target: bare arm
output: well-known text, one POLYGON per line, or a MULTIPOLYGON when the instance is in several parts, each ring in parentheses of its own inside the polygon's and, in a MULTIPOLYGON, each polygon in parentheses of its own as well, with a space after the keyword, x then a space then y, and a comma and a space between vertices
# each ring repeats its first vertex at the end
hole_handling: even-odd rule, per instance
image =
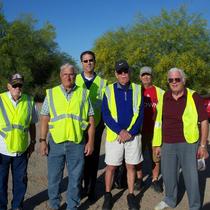
POLYGON ((48 122, 50 121, 50 117, 47 115, 41 115, 40 122, 40 140, 41 138, 40 146, 40 154, 43 156, 48 154, 48 146, 46 141, 48 130, 48 122))
POLYGON ((95 131, 94 118, 95 117, 91 116, 89 118, 88 134, 88 140, 85 146, 85 150, 84 152, 86 156, 91 155, 94 149, 94 141, 95 131))

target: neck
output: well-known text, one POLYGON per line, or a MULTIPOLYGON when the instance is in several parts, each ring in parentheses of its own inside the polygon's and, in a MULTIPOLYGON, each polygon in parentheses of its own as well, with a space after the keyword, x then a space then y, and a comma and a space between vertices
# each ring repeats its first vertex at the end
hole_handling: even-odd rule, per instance
POLYGON ((92 72, 84 72, 84 76, 90 78, 92 78, 94 75, 94 71, 90 71, 92 72))
POLYGON ((143 84, 143 87, 146 89, 152 87, 152 84, 143 84))
POLYGON ((172 92, 172 97, 176 100, 182 96, 183 96, 184 92, 184 90, 180 90, 182 91, 178 91, 172 92))

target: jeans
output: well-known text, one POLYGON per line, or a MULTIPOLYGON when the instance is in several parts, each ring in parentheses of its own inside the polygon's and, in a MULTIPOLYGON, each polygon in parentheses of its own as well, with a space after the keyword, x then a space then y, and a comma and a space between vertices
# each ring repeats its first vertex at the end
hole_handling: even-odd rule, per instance
POLYGON ((7 206, 8 200, 7 196, 8 184, 9 170, 11 165, 11 170, 13 183, 12 192, 13 192, 12 209, 22 208, 23 202, 27 187, 27 167, 28 161, 27 156, 27 152, 26 152, 20 156, 13 157, 1 154, 0 155, 0 210, 7 210, 7 206))
POLYGON ((67 210, 77 210, 80 202, 80 186, 84 163, 84 143, 78 144, 73 143, 69 141, 63 143, 57 144, 53 141, 49 140, 48 166, 48 188, 49 204, 51 208, 58 209, 60 205, 60 186, 63 176, 63 171, 66 162, 68 174, 67 202, 67 210))
POLYGON ((198 143, 193 144, 183 143, 172 143, 174 144, 163 143, 161 155, 161 170, 165 187, 165 196, 164 200, 169 206, 174 208, 177 203, 177 198, 178 188, 177 184, 179 179, 179 170, 181 167, 188 197, 189 203, 189 210, 199 210, 201 205, 200 200, 200 195, 198 175, 197 166, 197 161, 196 156, 198 147, 198 143))

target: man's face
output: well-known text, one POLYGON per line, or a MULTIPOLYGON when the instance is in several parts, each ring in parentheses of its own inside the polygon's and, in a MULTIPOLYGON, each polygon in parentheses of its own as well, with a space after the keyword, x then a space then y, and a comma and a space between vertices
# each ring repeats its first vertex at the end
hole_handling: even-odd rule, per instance
POLYGON ((185 83, 184 80, 181 75, 179 71, 173 71, 175 72, 171 72, 168 77, 168 80, 169 86, 172 91, 172 93, 176 93, 180 92, 184 90, 185 83))
POLYGON ((141 75, 140 78, 141 81, 143 86, 145 87, 153 85, 152 84, 152 76, 150 74, 146 73, 145 73, 141 75))
POLYGON ((92 73, 94 71, 95 63, 94 57, 90 54, 84 54, 82 57, 82 61, 81 61, 83 69, 85 73, 92 73))
POLYGON ((15 100, 18 100, 21 95, 22 90, 22 86, 24 85, 20 84, 16 84, 12 85, 8 83, 7 88, 8 86, 8 89, 12 96, 15 100))
POLYGON ((115 70, 115 75, 118 81, 121 85, 125 85, 129 83, 130 79, 130 71, 126 70, 123 70, 121 71, 116 72, 115 70))
POLYGON ((72 68, 66 68, 62 70, 60 74, 61 82, 66 89, 69 88, 73 87, 73 86, 75 82, 76 75, 74 69, 72 68))

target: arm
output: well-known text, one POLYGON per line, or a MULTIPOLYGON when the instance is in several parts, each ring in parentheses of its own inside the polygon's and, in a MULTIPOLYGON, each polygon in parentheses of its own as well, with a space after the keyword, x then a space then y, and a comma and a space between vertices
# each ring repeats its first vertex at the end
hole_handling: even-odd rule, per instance
POLYGON ((28 149, 28 159, 34 151, 35 150, 36 138, 36 127, 34 123, 33 123, 31 124, 30 125, 29 129, 30 139, 30 143, 28 149))
POLYGON ((201 122, 201 126, 200 131, 201 132, 200 139, 200 144, 198 149, 198 153, 197 154, 198 158, 203 158, 207 159, 209 155, 207 149, 207 143, 208 133, 209 129, 208 120, 205 120, 201 122))
POLYGON ((85 152, 84 150, 85 156, 91 155, 94 149, 94 143, 95 129, 94 122, 94 118, 93 116, 89 116, 89 121, 88 132, 87 130, 88 134, 88 141, 85 146, 85 152))

